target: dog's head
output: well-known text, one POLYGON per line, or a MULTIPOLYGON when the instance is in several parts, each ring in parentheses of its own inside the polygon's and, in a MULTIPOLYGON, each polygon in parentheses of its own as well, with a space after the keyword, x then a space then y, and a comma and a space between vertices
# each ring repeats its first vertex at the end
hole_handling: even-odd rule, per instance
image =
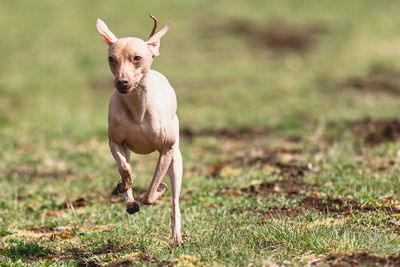
POLYGON ((130 37, 118 39, 108 28, 106 24, 101 20, 97 18, 96 25, 98 30, 105 42, 109 45, 108 54, 108 60, 110 68, 115 77, 115 87, 119 93, 124 94, 132 92, 143 80, 149 70, 154 58, 159 55, 160 39, 166 34, 170 27, 170 23, 166 24, 159 32, 155 33, 157 26, 157 19, 151 15, 150 16, 154 21, 154 26, 148 41, 143 41, 142 39, 130 37))

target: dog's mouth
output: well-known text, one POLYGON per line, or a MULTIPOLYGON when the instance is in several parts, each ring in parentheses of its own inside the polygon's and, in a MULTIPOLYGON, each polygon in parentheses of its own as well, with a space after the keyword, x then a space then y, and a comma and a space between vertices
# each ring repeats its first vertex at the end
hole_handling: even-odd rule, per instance
POLYGON ((135 85, 129 85, 131 84, 123 85, 119 85, 121 84, 115 86, 115 87, 120 94, 127 94, 133 91, 135 87, 135 85))
POLYGON ((119 86, 116 88, 119 93, 122 94, 126 94, 130 93, 133 89, 133 87, 119 86))

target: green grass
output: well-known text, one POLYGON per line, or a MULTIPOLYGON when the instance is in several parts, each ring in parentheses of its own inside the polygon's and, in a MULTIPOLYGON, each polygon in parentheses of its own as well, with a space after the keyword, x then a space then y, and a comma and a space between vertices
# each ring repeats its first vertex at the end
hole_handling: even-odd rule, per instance
MULTIPOLYGON (((259 265, 271 263, 291 265, 303 265, 333 253, 366 253, 383 257, 397 254, 400 248, 399 219, 392 216, 400 206, 399 157, 400 143, 386 142, 374 147, 362 146, 362 137, 355 136, 350 125, 340 122, 365 118, 395 117, 399 115, 400 99, 397 95, 342 88, 347 77, 365 75, 373 66, 381 65, 400 70, 400 22, 397 15, 400 3, 393 1, 354 0, 345 2, 325 1, 191 1, 131 2, 80 1, 58 2, 25 1, 4 1, 0 2, 0 30, 3 39, 0 45, 0 266, 74 266, 78 263, 106 264, 123 260, 139 265, 173 264, 178 265, 259 265), (161 42, 161 54, 152 67, 166 75, 176 90, 179 105, 178 112, 182 128, 197 130, 257 126, 268 128, 268 132, 257 137, 230 139, 211 135, 183 138, 181 146, 185 166, 181 203, 185 247, 170 248, 170 192, 154 206, 141 208, 140 212, 132 216, 125 212, 122 198, 109 196, 120 177, 108 148, 107 131, 107 106, 112 76, 106 62, 106 46, 94 27, 96 18, 101 17, 118 37, 137 36, 145 38, 151 30, 150 12, 158 17, 161 24, 171 21, 173 26, 161 42), (233 33, 228 24, 241 19, 260 27, 274 21, 283 21, 291 25, 324 25, 326 32, 315 37, 315 44, 307 51, 277 51, 254 44, 250 37, 233 33), (313 165, 313 170, 295 178, 311 185, 291 194, 282 186, 266 194, 251 194, 245 189, 263 182, 277 183, 289 176, 272 163, 248 165, 241 162, 229 164, 215 177, 211 177, 209 167, 219 162, 241 156, 250 159, 265 149, 278 154, 278 161, 302 166, 313 165), (297 214, 268 215, 277 207, 303 207, 303 200, 310 195, 325 199, 329 197, 355 201, 376 208, 346 213, 320 212, 307 208, 297 214), (88 204, 73 210, 63 207, 64 201, 84 198, 88 204), (393 211, 383 210, 382 206, 391 206, 393 211), (281 152, 295 148, 298 152, 281 152)), ((135 187, 147 188, 156 163, 156 154, 132 157, 135 187)))

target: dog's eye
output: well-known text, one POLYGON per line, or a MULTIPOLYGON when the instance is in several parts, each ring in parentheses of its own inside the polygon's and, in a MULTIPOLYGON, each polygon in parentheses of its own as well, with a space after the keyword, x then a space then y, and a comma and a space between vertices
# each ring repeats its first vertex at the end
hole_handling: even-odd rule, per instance
POLYGON ((141 60, 143 58, 139 56, 136 56, 133 58, 135 62, 137 62, 141 60))
POLYGON ((113 57, 109 56, 108 59, 109 62, 113 62, 114 61, 113 57))

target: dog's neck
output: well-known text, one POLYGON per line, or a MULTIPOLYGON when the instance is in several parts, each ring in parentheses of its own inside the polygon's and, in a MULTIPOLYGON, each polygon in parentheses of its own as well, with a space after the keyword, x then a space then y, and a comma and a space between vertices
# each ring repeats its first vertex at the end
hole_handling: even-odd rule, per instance
POLYGON ((147 104, 147 74, 137 85, 130 93, 123 95, 119 94, 126 107, 129 111, 135 121, 139 122, 143 121, 146 110, 147 104))

